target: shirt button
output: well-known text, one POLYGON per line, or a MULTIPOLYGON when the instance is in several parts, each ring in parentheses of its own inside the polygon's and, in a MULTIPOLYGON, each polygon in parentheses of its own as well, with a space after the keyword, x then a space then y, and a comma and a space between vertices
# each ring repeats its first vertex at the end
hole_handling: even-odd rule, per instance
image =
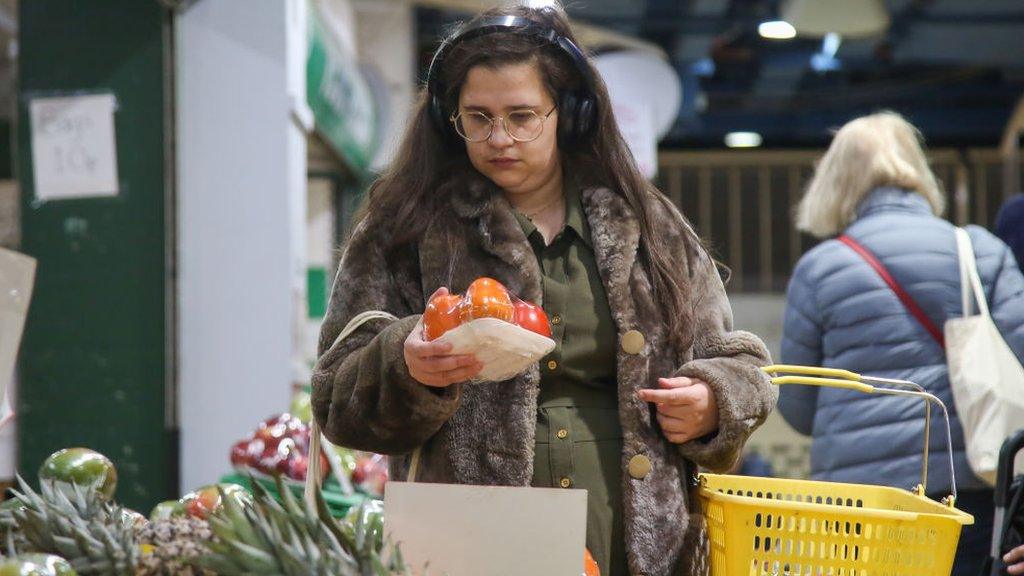
POLYGON ((563 439, 567 437, 569 432, 565 429, 561 429, 557 431, 557 437, 561 439, 563 439))
POLYGON ((558 325, 561 324, 562 320, 561 316, 558 314, 554 314, 551 319, 551 323, 554 325, 558 325))
POLYGON ((559 485, 563 488, 569 488, 572 484, 570 478, 566 477, 562 477, 559 482, 559 485))
POLYGON ((553 360, 552 360, 547 363, 547 365, 548 369, 552 371, 556 370, 558 366, 557 362, 553 360))

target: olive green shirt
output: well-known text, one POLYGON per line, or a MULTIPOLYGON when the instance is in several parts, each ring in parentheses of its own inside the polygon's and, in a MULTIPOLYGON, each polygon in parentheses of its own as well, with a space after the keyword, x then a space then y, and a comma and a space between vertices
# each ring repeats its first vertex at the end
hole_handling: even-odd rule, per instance
POLYGON ((534 251, 542 272, 543 306, 551 325, 556 348, 540 361, 541 377, 532 486, 586 489, 588 493, 587 543, 604 576, 627 575, 622 515, 621 472, 622 436, 618 412, 615 341, 616 332, 592 247, 590 230, 584 214, 578 190, 567 176, 563 190, 566 200, 566 224, 549 246, 530 220, 517 212, 516 216, 534 251))

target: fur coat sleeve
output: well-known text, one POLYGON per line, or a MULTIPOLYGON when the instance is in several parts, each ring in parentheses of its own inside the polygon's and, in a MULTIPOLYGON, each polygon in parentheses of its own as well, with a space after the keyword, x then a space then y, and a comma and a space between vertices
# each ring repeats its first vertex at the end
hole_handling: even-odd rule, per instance
POLYGON ((692 277, 695 284, 693 359, 682 366, 673 375, 700 379, 708 383, 716 398, 719 414, 719 427, 717 433, 679 445, 682 455, 704 468, 718 472, 727 471, 736 462, 747 439, 765 420, 775 405, 778 393, 761 367, 771 364, 770 354, 761 340, 750 332, 734 330, 732 311, 716 266, 708 254, 702 249, 692 277))
POLYGON ((458 403, 459 385, 438 389, 428 387, 411 378, 404 360, 404 341, 420 320, 423 304, 419 279, 410 274, 401 254, 386 258, 368 220, 364 221, 353 234, 342 257, 328 309, 320 332, 319 357, 312 377, 312 406, 314 415, 328 439, 337 444, 357 449, 386 454, 406 453, 425 443, 454 413, 458 403), (386 311, 398 317, 397 321, 372 320, 343 341, 335 341, 350 320, 359 313, 373 310, 386 311))

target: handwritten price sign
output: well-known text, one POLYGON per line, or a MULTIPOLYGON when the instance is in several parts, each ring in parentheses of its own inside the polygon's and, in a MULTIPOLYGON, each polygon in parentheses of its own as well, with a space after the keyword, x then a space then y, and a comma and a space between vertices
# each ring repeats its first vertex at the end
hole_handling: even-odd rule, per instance
POLYGON ((30 104, 32 151, 36 198, 41 201, 69 198, 104 196, 115 196, 119 193, 114 122, 115 100, 113 94, 93 94, 79 96, 34 98, 30 104))

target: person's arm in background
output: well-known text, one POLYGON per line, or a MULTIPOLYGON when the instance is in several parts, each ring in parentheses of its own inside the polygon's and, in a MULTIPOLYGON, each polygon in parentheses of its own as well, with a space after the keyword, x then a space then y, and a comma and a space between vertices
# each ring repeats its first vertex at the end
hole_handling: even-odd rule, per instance
MULTIPOLYGON (((810 262, 805 258, 799 262, 788 285, 781 352, 781 362, 785 364, 813 366, 819 366, 822 360, 821 345, 822 333, 820 321, 820 313, 816 304, 816 296, 812 280, 808 277, 810 262)), ((805 435, 811 435, 817 403, 818 388, 813 386, 791 385, 780 386, 778 405, 777 406, 784 419, 796 430, 805 435)))
POLYGON ((1024 575, 1024 545, 1020 545, 1006 553, 1003 558, 1003 562, 1007 567, 1007 573, 1013 575, 1024 575))
POLYGON ((1020 362, 1024 365, 1024 275, 1018 267, 1013 254, 1007 245, 993 237, 993 241, 998 243, 1002 252, 1000 265, 994 280, 989 305, 993 321, 1001 334, 1020 362))

